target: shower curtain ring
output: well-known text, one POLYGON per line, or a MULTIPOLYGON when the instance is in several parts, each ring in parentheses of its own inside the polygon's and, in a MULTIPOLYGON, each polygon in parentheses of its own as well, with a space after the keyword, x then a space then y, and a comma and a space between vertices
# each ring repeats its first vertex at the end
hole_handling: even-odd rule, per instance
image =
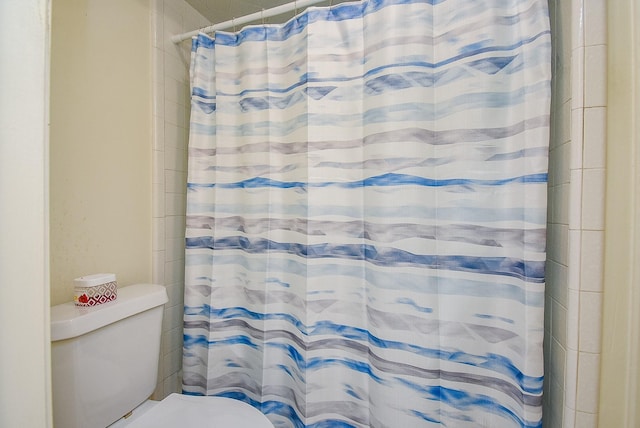
POLYGON ((294 0, 294 14, 296 17, 298 13, 297 0, 294 0))
POLYGON ((235 16, 234 18, 233 16, 232 20, 233 32, 237 32, 236 31, 235 16))
POLYGON ((264 12, 264 8, 262 8, 261 13, 262 26, 263 25, 265 25, 264 12))

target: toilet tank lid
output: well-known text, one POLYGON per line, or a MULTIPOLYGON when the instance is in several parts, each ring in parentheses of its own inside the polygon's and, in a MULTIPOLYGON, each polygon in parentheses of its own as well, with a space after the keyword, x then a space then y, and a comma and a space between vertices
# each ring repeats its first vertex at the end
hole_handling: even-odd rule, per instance
POLYGON ((117 299, 111 302, 91 307, 80 307, 71 302, 51 307, 51 341, 64 340, 82 335, 117 321, 164 304, 168 301, 167 294, 164 286, 155 284, 137 284, 119 288, 117 299))

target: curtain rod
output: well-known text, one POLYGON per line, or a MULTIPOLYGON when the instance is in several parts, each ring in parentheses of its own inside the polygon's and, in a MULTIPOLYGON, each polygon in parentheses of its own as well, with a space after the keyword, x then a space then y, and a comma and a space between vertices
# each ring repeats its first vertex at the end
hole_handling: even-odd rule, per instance
POLYGON ((238 25, 242 25, 249 22, 266 18, 282 14, 294 10, 301 9, 327 0, 296 0, 289 3, 251 14, 216 24, 197 30, 177 35, 171 36, 171 41, 176 44, 193 37, 201 33, 210 33, 222 29, 226 29, 238 25))

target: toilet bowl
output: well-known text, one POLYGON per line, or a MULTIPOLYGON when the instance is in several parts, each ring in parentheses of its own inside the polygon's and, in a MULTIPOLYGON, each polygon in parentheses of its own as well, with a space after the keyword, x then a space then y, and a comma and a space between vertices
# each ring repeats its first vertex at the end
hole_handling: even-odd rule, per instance
POLYGON ((160 402, 147 401, 139 408, 135 410, 129 418, 123 418, 108 428, 196 428, 214 427, 253 428, 274 428, 265 415, 250 405, 241 401, 222 397, 190 396, 173 393, 160 402))
POLYGON ((192 396, 172 394, 158 403, 148 400, 156 387, 163 308, 168 299, 164 286, 152 284, 137 284, 118 289, 117 300, 91 307, 78 307, 71 302, 51 307, 51 343, 53 416, 55 428, 117 428, 121 427, 140 428, 187 428, 191 427, 250 428, 274 428, 265 415, 247 403, 227 398, 192 396))

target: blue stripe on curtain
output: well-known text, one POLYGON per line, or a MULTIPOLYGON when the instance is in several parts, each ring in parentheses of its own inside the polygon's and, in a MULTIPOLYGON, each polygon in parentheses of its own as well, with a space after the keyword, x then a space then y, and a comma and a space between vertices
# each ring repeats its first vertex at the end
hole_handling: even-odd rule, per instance
POLYGON ((192 94, 187 199, 183 393, 226 396, 248 402, 266 414, 276 427, 541 427, 543 371, 542 357, 551 47, 547 5, 545 0, 368 0, 325 8, 313 7, 282 25, 250 26, 237 33, 222 32, 193 39, 191 75, 192 94))

